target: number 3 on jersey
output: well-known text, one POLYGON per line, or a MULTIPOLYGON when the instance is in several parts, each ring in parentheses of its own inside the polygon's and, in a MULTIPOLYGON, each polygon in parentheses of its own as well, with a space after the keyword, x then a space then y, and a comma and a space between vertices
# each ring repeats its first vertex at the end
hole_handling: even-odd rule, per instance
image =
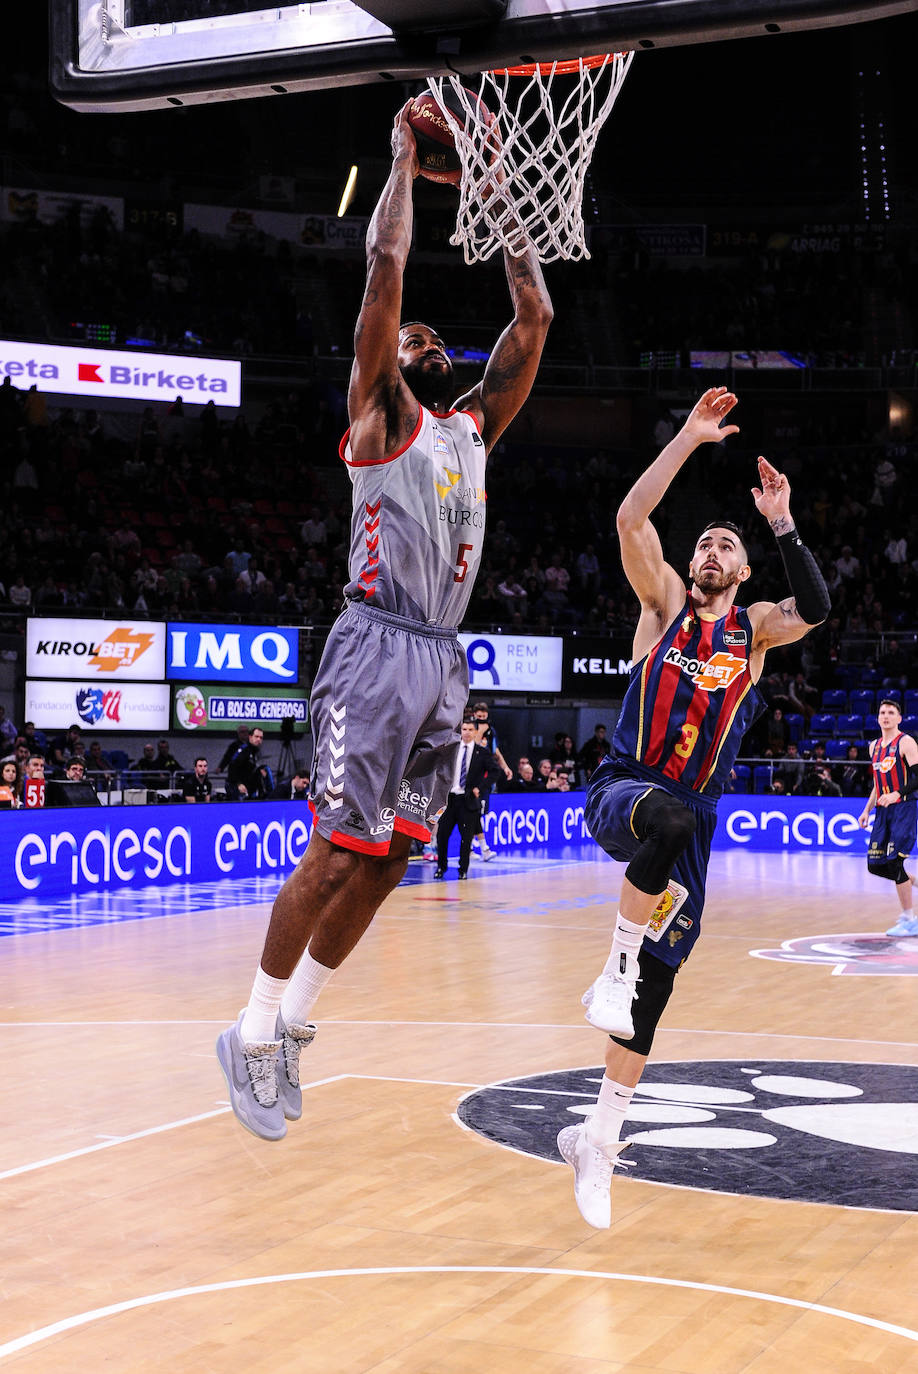
POLYGON ((454 582, 460 583, 464 581, 469 570, 465 555, 473 550, 474 545, 466 543, 461 543, 458 547, 458 556, 456 562, 456 566, 457 570, 454 574, 454 582))
POLYGON ((682 738, 674 747, 674 752, 680 757, 687 760, 690 756, 698 739, 699 730, 697 726, 684 722, 680 727, 682 738))

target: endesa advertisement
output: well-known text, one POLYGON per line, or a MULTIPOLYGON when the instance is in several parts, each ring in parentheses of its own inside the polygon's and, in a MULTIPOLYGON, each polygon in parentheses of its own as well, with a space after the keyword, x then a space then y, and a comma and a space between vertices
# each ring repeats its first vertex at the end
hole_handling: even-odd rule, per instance
MULTIPOLYGON (((166 627, 161 622, 125 620, 102 620, 33 617, 27 621, 26 677, 37 679, 55 678, 95 680, 99 682, 148 681, 162 680, 165 676, 166 627)), ((34 718, 27 712, 26 719, 34 718)))
MULTIPOLYGON (((0 827, 0 864, 12 896, 41 898, 112 889, 185 882, 198 883, 285 873, 293 869, 304 854, 312 826, 308 805, 293 801, 250 804, 214 803, 207 806, 137 807, 18 811, 8 814, 0 827)), ((857 827, 858 800, 725 797, 720 808, 713 849, 854 855, 864 860, 869 834, 857 827)), ((487 875, 500 877, 502 856, 602 858, 583 821, 584 793, 496 795, 484 820, 486 837, 497 856, 487 875)), ((617 891, 618 876, 610 873, 610 892, 617 891)), ((563 885, 563 870, 554 881, 563 885)))

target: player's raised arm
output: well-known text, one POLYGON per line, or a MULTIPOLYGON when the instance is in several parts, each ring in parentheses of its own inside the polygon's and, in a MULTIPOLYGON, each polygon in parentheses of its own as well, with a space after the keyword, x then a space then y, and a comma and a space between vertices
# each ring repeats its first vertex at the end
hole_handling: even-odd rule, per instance
POLYGON ((715 387, 703 394, 680 430, 633 486, 621 503, 616 520, 624 571, 641 604, 643 622, 646 614, 649 623, 640 626, 636 642, 657 623, 660 629, 676 614, 685 597, 685 584, 673 568, 665 562, 659 537, 650 520, 650 516, 691 454, 703 442, 717 442, 739 431, 736 425, 722 426, 722 422, 737 403, 737 397, 722 387, 715 387))
POLYGON ((469 410, 479 417, 486 450, 490 453, 498 439, 524 404, 535 379, 548 330, 553 317, 553 309, 535 250, 530 245, 521 256, 515 257, 506 249, 504 253, 505 267, 515 316, 499 338, 489 358, 482 381, 470 392, 455 403, 457 409, 469 410))
POLYGON ((831 608, 828 589, 813 555, 800 538, 790 513, 790 486, 786 476, 779 472, 761 455, 757 460, 761 487, 751 488, 756 507, 769 523, 778 545, 792 595, 779 603, 757 603, 748 609, 755 633, 754 650, 759 651, 799 640, 812 628, 825 620, 831 608))
POLYGON ((357 460, 383 458, 402 445, 418 414, 417 402, 402 379, 398 364, 398 331, 401 309, 404 271, 411 244, 413 221, 413 182, 418 173, 416 144, 407 119, 408 101, 395 118, 392 136, 393 166, 369 224, 366 243, 367 263, 366 285, 354 337, 354 359, 348 393, 351 451, 357 460))

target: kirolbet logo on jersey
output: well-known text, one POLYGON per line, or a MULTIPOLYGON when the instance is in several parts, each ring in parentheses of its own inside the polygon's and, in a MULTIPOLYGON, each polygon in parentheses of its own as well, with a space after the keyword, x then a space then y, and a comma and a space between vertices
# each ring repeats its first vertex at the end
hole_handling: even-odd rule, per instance
POLYGON ((674 647, 665 652, 664 662, 677 666, 688 675, 696 686, 708 691, 726 689, 736 680, 747 666, 747 659, 719 650, 707 660, 687 657, 674 647))

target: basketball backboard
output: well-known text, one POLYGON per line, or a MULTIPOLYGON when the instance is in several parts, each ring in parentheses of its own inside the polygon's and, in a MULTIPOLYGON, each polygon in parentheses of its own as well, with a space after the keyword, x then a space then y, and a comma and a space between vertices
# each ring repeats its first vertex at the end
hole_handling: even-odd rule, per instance
POLYGON ((359 0, 326 0, 258 7, 243 0, 50 0, 52 93, 62 102, 83 111, 136 110, 292 93, 325 87, 423 78, 603 52, 716 41, 868 21, 917 10, 918 0, 359 0))

